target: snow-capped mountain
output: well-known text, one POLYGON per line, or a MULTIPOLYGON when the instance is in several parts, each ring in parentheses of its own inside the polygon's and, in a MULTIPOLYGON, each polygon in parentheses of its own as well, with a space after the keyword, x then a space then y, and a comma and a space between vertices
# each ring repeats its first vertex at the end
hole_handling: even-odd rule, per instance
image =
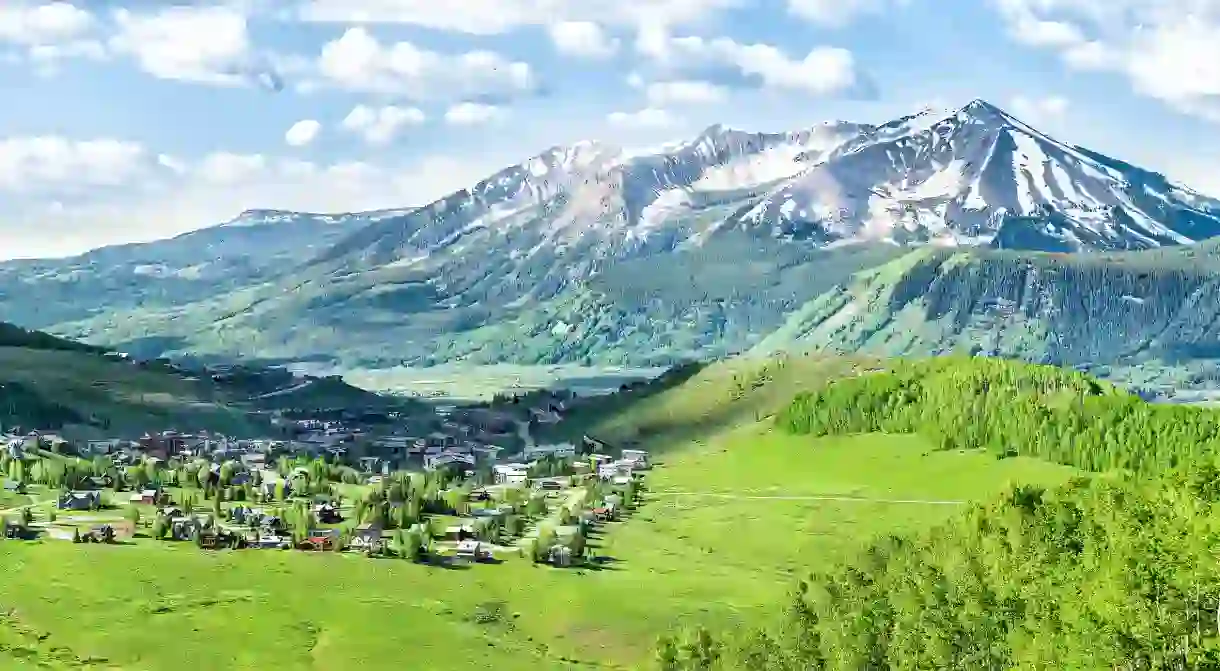
MULTIPOLYGON (((596 141, 552 148, 419 208, 338 215, 255 211, 217 227, 145 248, 140 263, 182 269, 209 262, 221 250, 235 264, 256 264, 257 272, 226 274, 224 282, 148 281, 135 294, 122 285, 76 309, 79 321, 55 332, 120 342, 171 337, 186 351, 229 355, 340 359, 367 365, 445 361, 473 355, 487 361, 592 360, 615 350, 615 362, 723 352, 747 346, 781 324, 786 314, 835 282, 912 244, 979 245, 1036 250, 1089 251, 1183 245, 1220 234, 1220 202, 1170 182, 1163 176, 1052 138, 988 103, 977 100, 953 112, 926 111, 879 124, 834 121, 792 132, 758 134, 714 125, 690 139, 645 150, 629 150, 596 141)), ((47 293, 24 293, 34 305, 64 304, 69 290, 47 293)), ((19 295, 0 284, 0 298, 19 295)), ((48 322, 13 319, 25 327, 48 322)), ((57 278, 74 266, 58 265, 57 278)))
POLYGON ((996 246, 1064 251, 1144 248, 1189 243, 1220 234, 1220 202, 1166 181, 1165 177, 1054 139, 992 105, 978 99, 947 116, 929 110, 877 125, 836 121, 789 133, 752 133, 714 125, 692 139, 641 152, 590 142, 554 148, 427 206, 368 226, 322 255, 322 261, 348 260, 347 266, 409 265, 474 252, 526 258, 544 249, 569 249, 572 273, 594 272, 598 259, 622 258, 700 244, 726 231, 739 230, 821 246, 864 241, 996 246))
POLYGON ((1080 148, 1061 143, 984 101, 977 100, 943 119, 924 112, 866 131, 837 148, 812 167, 766 195, 740 216, 723 224, 765 227, 778 235, 808 238, 825 243, 870 239, 903 243, 928 242, 954 245, 987 243, 1004 247, 1062 250, 1136 249, 1190 243, 1220 234, 1220 203, 1167 181, 1164 177, 1080 148))

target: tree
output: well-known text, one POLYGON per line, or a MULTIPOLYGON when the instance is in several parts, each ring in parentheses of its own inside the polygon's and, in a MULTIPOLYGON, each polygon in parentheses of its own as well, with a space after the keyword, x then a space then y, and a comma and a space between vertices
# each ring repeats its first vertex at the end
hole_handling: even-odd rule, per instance
POLYGON ((141 516, 138 508, 133 505, 128 505, 125 511, 125 517, 132 525, 133 529, 139 525, 141 516))
POLYGON ((72 542, 78 544, 82 543, 82 538, 78 528, 74 528, 72 542))
POLYGON ((222 508, 221 501, 219 496, 212 498, 212 514, 215 518, 220 519, 222 515, 222 508))
POLYGON ((32 512, 29 507, 24 507, 21 511, 21 525, 25 527, 29 526, 33 523, 34 517, 32 512))
POLYGON ((682 671, 682 667, 677 644, 673 637, 669 635, 663 635, 658 637, 656 645, 655 660, 658 671, 682 671))
POLYGON ((163 516, 158 515, 153 522, 151 530, 151 535, 154 540, 162 540, 165 538, 168 531, 168 524, 163 516))

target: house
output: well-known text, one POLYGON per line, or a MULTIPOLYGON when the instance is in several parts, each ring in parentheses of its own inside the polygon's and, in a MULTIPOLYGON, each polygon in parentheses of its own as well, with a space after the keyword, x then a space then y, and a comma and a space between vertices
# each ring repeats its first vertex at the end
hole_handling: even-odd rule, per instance
POLYGON ((36 540, 39 533, 38 529, 29 527, 10 521, 4 521, 3 526, 3 538, 13 540, 36 540))
POLYGON ((532 460, 548 456, 561 459, 568 458, 572 458, 576 456, 576 446, 571 443, 557 443, 552 444, 527 446, 524 450, 523 455, 526 460, 532 460))
POLYGON ((155 505, 158 501, 160 493, 154 489, 146 489, 137 493, 133 493, 130 498, 130 503, 135 503, 149 505, 155 505))
POLYGON ((475 536, 475 529, 473 524, 465 523, 464 524, 447 527, 444 534, 446 540, 459 542, 475 536))
POLYGON ((313 506, 313 512, 318 522, 325 524, 334 524, 342 521, 338 507, 329 502, 313 506))
POLYGON ((649 455, 647 451, 635 449, 622 449, 621 456, 623 461, 631 462, 639 469, 647 469, 650 467, 649 462, 649 455))
POLYGON ((308 531, 305 538, 297 545, 298 549, 319 551, 332 550, 337 542, 339 542, 339 531, 334 529, 316 529, 308 531))
POLYGON ((459 542, 454 552, 458 558, 474 562, 484 561, 492 558, 493 556, 490 550, 486 549, 482 543, 474 540, 464 540, 459 542))
POLYGON ((90 455, 104 455, 112 453, 118 449, 121 441, 117 439, 109 440, 89 440, 86 445, 85 450, 85 454, 90 455))
POLYGON ((79 511, 95 509, 101 506, 101 493, 96 491, 82 491, 78 490, 64 493, 60 496, 57 507, 62 510, 72 510, 79 511))
POLYGON ((378 525, 362 525, 354 530, 351 542, 351 548, 355 550, 374 552, 380 552, 384 547, 384 543, 382 533, 382 528, 378 525))
POLYGON ((608 481, 619 475, 618 474, 618 468, 612 463, 608 464, 602 464, 598 466, 597 472, 598 478, 604 481, 608 481))
POLYGON ((581 440, 582 446, 586 452, 595 453, 609 451, 609 446, 603 441, 585 434, 583 435, 581 440))
POLYGON ((502 484, 519 486, 527 484, 528 479, 528 470, 524 464, 498 464, 493 467, 493 474, 496 484, 502 484))
POLYGON ((538 489, 546 491, 558 491, 564 489, 568 481, 568 478, 540 478, 535 481, 534 486, 538 489))
POLYGON ((451 466, 463 466, 467 468, 474 468, 475 464, 475 459, 469 455, 456 454, 448 452, 444 452, 438 455, 426 455, 424 461, 424 466, 426 470, 432 471, 451 466))

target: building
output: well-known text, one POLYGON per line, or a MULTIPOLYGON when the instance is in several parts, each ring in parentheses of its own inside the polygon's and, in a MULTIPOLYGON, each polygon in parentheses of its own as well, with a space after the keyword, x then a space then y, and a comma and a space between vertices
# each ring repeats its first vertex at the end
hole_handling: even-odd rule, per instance
POLYGON ((525 485, 528 481, 528 470, 525 464, 498 464, 493 467, 493 475, 496 483, 510 485, 525 485))
POLYGON ((431 471, 446 467, 455 466, 470 468, 475 468, 475 459, 472 455, 456 454, 449 452, 444 452, 434 455, 426 455, 424 459, 424 465, 425 469, 431 471))
POLYGON ((634 462, 635 468, 642 469, 648 469, 650 465, 648 452, 643 450, 629 449, 622 449, 621 456, 623 461, 634 462))
POLYGON ((97 491, 71 491, 62 494, 58 501, 58 508, 62 510, 68 510, 81 511, 94 509, 100 507, 101 503, 101 493, 97 491))
POLYGON ((528 461, 545 457, 562 458, 574 458, 576 455, 576 446, 571 443, 557 443, 553 444, 526 446, 523 452, 523 457, 528 461))

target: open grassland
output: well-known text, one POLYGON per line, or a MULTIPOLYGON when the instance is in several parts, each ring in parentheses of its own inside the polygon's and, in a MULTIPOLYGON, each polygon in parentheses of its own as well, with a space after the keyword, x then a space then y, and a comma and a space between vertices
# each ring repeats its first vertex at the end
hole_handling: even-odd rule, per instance
POLYGON ((83 436, 123 434, 144 431, 151 427, 176 428, 182 430, 201 428, 238 435, 251 435, 257 432, 245 414, 226 405, 227 399, 206 382, 188 380, 165 372, 141 369, 131 364, 111 361, 91 353, 0 347, 0 382, 14 382, 34 391, 40 396, 73 411, 84 420, 108 426, 69 426, 64 433, 83 436))
POLYGON ((374 391, 395 394, 413 394, 418 396, 459 400, 488 400, 497 393, 518 393, 535 389, 557 386, 576 390, 580 393, 598 393, 616 390, 622 383, 658 375, 665 369, 651 368, 594 367, 570 365, 468 365, 453 364, 426 368, 399 367, 382 369, 362 369, 345 372, 343 377, 350 384, 374 391))
POLYGON ((852 496, 864 499, 963 500, 996 494, 1011 481, 1052 483, 1064 480, 1072 470, 1025 459, 998 459, 977 453, 933 452, 917 437, 875 436, 812 439, 771 433, 762 425, 747 425, 675 451, 649 477, 649 499, 626 521, 609 525, 592 537, 597 553, 617 559, 599 571, 550 569, 510 556, 502 564, 450 570, 359 556, 272 551, 206 552, 187 544, 140 542, 127 546, 0 542, 0 669, 39 662, 46 668, 85 668, 84 659, 106 669, 317 669, 622 668, 647 663, 656 634, 681 623, 732 627, 760 621, 791 585, 794 569, 832 562, 873 535, 926 526, 954 514, 960 505, 800 499, 791 497, 852 496), (790 498, 716 498, 704 494, 790 498))

